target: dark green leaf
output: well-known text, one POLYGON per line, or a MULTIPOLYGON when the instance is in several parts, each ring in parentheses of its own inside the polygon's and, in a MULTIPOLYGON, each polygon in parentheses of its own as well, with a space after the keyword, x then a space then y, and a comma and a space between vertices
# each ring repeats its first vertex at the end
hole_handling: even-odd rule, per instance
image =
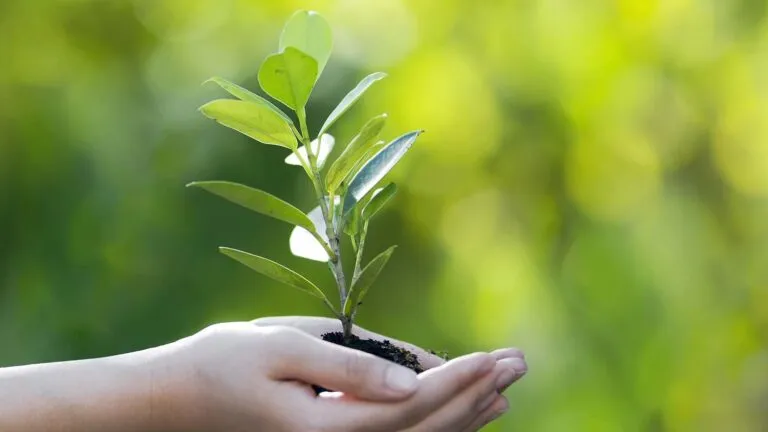
POLYGON ((294 149, 297 147, 297 141, 289 123, 282 117, 266 106, 242 101, 226 99, 218 99, 203 105, 199 110, 206 116, 215 120, 219 123, 263 143, 294 149))
POLYGON ((292 205, 266 192, 236 183, 224 181, 203 181, 189 183, 187 186, 199 187, 239 205, 259 213, 314 231, 315 227, 310 218, 301 211, 292 205))
POLYGON ((361 199, 391 170, 407 151, 422 131, 414 131, 401 136, 389 143, 364 164, 356 174, 349 184, 344 202, 344 215, 361 199))
POLYGON ((275 280, 301 290, 315 297, 326 299, 324 293, 315 285, 303 276, 292 270, 284 266, 266 258, 238 250, 226 247, 220 247, 219 249, 222 253, 256 271, 275 280))
POLYGON ((382 114, 369 120, 334 162, 329 169, 326 182, 327 186, 329 192, 334 192, 345 178, 351 173, 356 164, 374 144, 385 124, 387 119, 387 114, 382 114))
POLYGON ((387 186, 374 192, 372 197, 368 203, 363 209, 362 214, 362 218, 365 220, 369 220, 379 211, 383 208, 386 203, 397 193, 397 186, 393 183, 389 183, 387 186))
POLYGON ((313 88, 318 72, 317 61, 305 53, 293 47, 288 47, 281 53, 269 55, 262 65, 258 73, 258 80, 263 90, 271 96, 296 111, 304 108, 313 88))
POLYGON ((307 54, 316 60, 318 65, 318 77, 323 70, 330 56, 332 48, 332 39, 331 28, 324 18, 318 12, 301 10, 295 13, 286 24, 281 35, 280 40, 279 48, 282 53, 287 47, 293 47, 307 54))
POLYGON ((354 177, 366 163, 382 149, 386 146, 386 141, 378 141, 373 145, 371 146, 355 164, 354 166, 344 178, 343 183, 348 186, 350 182, 354 177))
POLYGON ((392 246, 374 258, 361 272, 359 277, 353 283, 350 289, 347 300, 344 306, 344 312, 346 316, 351 312, 351 308, 362 301, 371 286, 377 278, 384 267, 387 263, 394 250, 398 246, 392 246))
POLYGON ((220 77, 212 77, 204 83, 213 82, 219 85, 223 89, 232 95, 243 101, 263 105, 274 111, 275 113, 279 115, 289 124, 293 124, 292 120, 281 110, 276 106, 266 99, 240 86, 220 77))
POLYGON ((373 83, 386 77, 386 74, 382 72, 377 72, 369 75, 359 82, 356 87, 351 90, 331 113, 321 128, 320 133, 321 134, 325 132, 352 106, 373 83))

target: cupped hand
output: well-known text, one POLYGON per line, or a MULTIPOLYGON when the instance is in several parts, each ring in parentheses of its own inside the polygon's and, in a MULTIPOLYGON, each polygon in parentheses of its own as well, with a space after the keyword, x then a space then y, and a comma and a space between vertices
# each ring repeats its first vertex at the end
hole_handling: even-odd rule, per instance
MULTIPOLYGON (((472 386, 456 393, 451 400, 412 427, 402 429, 410 432, 431 431, 449 431, 464 432, 475 431, 504 414, 509 407, 507 400, 501 393, 513 383, 526 374, 527 368, 523 352, 515 348, 502 348, 490 353, 496 362, 495 367, 483 376, 472 386), (479 402, 480 395, 488 395, 479 402)), ((325 333, 341 331, 338 320, 322 317, 284 316, 260 318, 251 322, 259 326, 286 326, 298 329, 319 338, 325 333)), ((352 333, 361 338, 383 341, 388 340, 395 345, 408 350, 417 355, 423 368, 428 370, 419 377, 423 380, 434 374, 439 374, 436 379, 447 378, 448 374, 438 368, 446 364, 445 360, 415 345, 375 333, 355 325, 352 333)), ((360 398, 360 392, 353 392, 347 398, 360 398)), ((464 361, 465 356, 447 363, 464 361)))
MULTIPOLYGON (((174 423, 181 430, 253 431, 407 431, 411 432, 476 430, 506 408, 506 400, 498 393, 525 373, 525 363, 518 350, 471 354, 447 362, 417 347, 390 339, 394 343, 415 352, 427 370, 418 376, 410 370, 369 354, 325 342, 316 337, 323 333, 338 330, 339 324, 332 319, 293 317, 263 319, 250 323, 232 323, 215 325, 176 343, 171 364, 195 383, 189 392, 191 401, 183 415, 183 421, 174 423), (312 383, 339 391, 317 396, 311 387, 312 383)), ((356 327, 354 333, 363 338, 384 339, 380 336, 356 327)))

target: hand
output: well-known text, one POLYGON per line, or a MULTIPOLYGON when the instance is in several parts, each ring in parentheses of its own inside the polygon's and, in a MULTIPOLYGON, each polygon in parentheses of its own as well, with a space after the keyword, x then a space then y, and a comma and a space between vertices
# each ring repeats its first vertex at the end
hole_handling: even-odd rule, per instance
MULTIPOLYGON (((479 414, 471 409, 471 399, 478 396, 476 392, 482 393, 483 385, 477 382, 475 388, 468 389, 460 395, 456 395, 452 401, 437 412, 432 413, 417 425, 407 429, 412 432, 425 431, 476 431, 505 413, 509 407, 506 398, 500 394, 527 372, 527 366, 522 351, 515 348, 498 349, 491 354, 497 362, 494 372, 486 375, 485 380, 496 377, 496 391, 479 403, 480 408, 485 407, 479 414)), ((329 318, 296 316, 260 318, 252 322, 259 326, 286 326, 298 329, 319 338, 323 334, 340 330, 340 325, 337 320, 329 318)), ((427 352, 420 347, 375 333, 355 325, 353 333, 362 339, 386 340, 417 355, 424 369, 429 370, 445 364, 443 359, 427 352)), ((423 376, 434 372, 424 372, 423 376)))
MULTIPOLYGON (((517 351, 507 351, 516 355, 498 361, 492 354, 476 353, 446 363, 416 347, 393 341, 417 353, 425 367, 432 368, 417 378, 412 371, 373 356, 325 342, 309 335, 337 330, 338 325, 332 319, 289 317, 257 320, 255 324, 235 323, 213 326, 179 343, 174 363, 198 377, 198 396, 181 429, 188 430, 193 426, 207 430, 313 431, 318 430, 349 431, 453 431, 476 430, 507 405, 497 391, 521 375, 524 362, 517 351), (340 391, 316 396, 309 383, 340 391)), ((382 337, 358 328, 354 332, 361 337, 382 337)))

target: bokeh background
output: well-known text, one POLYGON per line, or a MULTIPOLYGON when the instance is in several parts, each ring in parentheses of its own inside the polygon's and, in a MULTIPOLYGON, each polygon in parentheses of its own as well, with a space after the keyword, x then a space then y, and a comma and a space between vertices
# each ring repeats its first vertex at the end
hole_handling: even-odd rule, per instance
POLYGON ((249 212, 184 184, 193 180, 227 179, 266 189, 309 211, 313 193, 299 169, 282 164, 284 150, 259 144, 203 118, 195 108, 225 93, 201 82, 216 74, 257 90, 256 73, 263 57, 276 49, 280 28, 295 9, 319 9, 335 27, 335 52, 309 103, 310 130, 315 131, 338 101, 363 76, 378 69, 390 73, 332 131, 343 144, 371 116, 388 111, 387 138, 420 127, 428 131, 390 176, 401 188, 396 200, 371 228, 369 255, 393 243, 401 245, 358 316, 361 326, 453 354, 510 345, 525 348, 531 373, 509 392, 513 410, 490 431, 759 431, 768 427, 768 6, 764 0, 484 0, 269 1, 247 0, 5 0, 0 3, 0 365, 100 356, 144 348, 183 337, 213 322, 290 314, 325 315, 321 304, 295 290, 277 284, 216 253, 223 244, 272 257, 333 288, 326 266, 289 255, 290 226, 249 212))

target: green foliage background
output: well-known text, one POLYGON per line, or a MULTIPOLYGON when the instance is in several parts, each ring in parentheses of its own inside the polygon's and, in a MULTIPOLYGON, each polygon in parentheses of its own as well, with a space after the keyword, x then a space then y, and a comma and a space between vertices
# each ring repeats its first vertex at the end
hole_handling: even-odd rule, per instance
POLYGON ((344 144, 368 118, 385 111, 391 114, 385 137, 422 127, 427 130, 390 177, 399 184, 399 195, 371 227, 369 256, 393 243, 400 245, 360 312, 360 325, 453 354, 510 345, 526 349, 531 373, 511 391, 512 413, 490 430, 575 431, 756 431, 768 428, 768 26, 765 2, 755 0, 443 1, 71 0, 4 0, 0 8, 0 365, 109 355, 168 342, 215 322, 287 314, 326 314, 317 300, 271 281, 218 254, 217 245, 237 247, 284 262, 333 290, 332 280, 323 264, 291 257, 287 240, 291 227, 182 186, 193 179, 227 179, 267 190, 308 210, 313 206, 312 192, 299 168, 282 164, 286 150, 259 145, 202 117, 195 108, 224 93, 200 82, 217 74, 256 90, 259 61, 275 48, 281 26, 296 8, 317 9, 329 19, 336 34, 334 54, 309 104, 310 129, 315 133, 337 101, 368 72, 385 69, 391 77, 376 85, 333 131, 344 144))

